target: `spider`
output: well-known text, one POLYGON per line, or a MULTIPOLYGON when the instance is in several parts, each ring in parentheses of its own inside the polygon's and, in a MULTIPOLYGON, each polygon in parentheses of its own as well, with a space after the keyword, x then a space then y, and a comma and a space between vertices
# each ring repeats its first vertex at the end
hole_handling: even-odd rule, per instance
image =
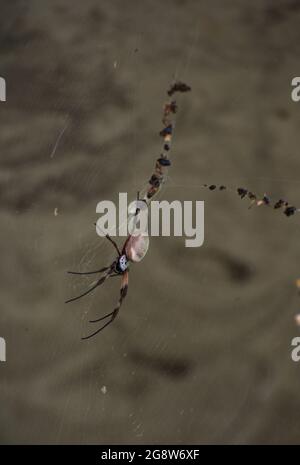
POLYGON ((96 323, 104 320, 108 318, 107 322, 94 332, 87 336, 82 338, 84 340, 88 339, 96 335, 114 321, 119 312, 123 301, 127 294, 128 288, 129 266, 130 262, 136 263, 141 261, 147 253, 149 245, 149 239, 148 235, 140 234, 135 235, 129 235, 126 240, 121 251, 115 241, 108 235, 105 236, 112 244, 117 252, 118 256, 112 263, 110 266, 102 268, 96 271, 82 272, 69 271, 68 274, 83 275, 90 275, 100 273, 105 273, 97 281, 94 285, 82 294, 66 301, 66 303, 72 302, 81 298, 88 294, 101 285, 109 278, 114 277, 121 276, 120 298, 117 304, 113 311, 95 320, 91 320, 90 323, 96 323))

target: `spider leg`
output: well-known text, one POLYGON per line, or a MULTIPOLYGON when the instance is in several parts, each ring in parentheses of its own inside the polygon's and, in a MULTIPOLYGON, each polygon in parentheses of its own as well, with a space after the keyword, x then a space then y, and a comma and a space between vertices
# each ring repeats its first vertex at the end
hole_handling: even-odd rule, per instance
POLYGON ((86 340, 91 338, 96 335, 106 327, 113 322, 116 317, 117 316, 123 301, 127 294, 128 288, 128 272, 126 271, 123 275, 122 277, 120 293, 120 297, 117 305, 115 309, 110 313, 96 320, 92 320, 91 322, 93 323, 101 321, 105 319, 106 318, 110 317, 110 319, 101 327, 98 330, 91 334, 87 336, 82 338, 82 340, 86 340))
POLYGON ((80 295, 76 297, 70 299, 65 302, 65 303, 69 303, 70 302, 75 301, 83 297, 91 292, 96 288, 101 285, 106 281, 106 279, 110 277, 111 268, 109 268, 109 271, 102 277, 96 282, 96 284, 80 295))
MULTIPOLYGON (((112 243, 118 254, 120 256, 121 254, 117 244, 116 243, 110 236, 111 235, 107 234, 104 236, 112 243)), ((94 224, 96 227, 97 228, 98 228, 97 223, 94 223, 94 224)))
POLYGON ((101 331, 106 327, 113 322, 114 318, 111 318, 110 320, 99 329, 93 333, 85 337, 80 338, 83 340, 86 340, 91 338, 98 334, 101 331))
POLYGON ((68 274, 81 275, 87 275, 94 274, 106 271, 111 267, 105 267, 103 268, 98 270, 87 272, 79 272, 71 271, 67 271, 68 274))
POLYGON ((106 236, 105 236, 112 244, 116 250, 119 256, 121 256, 121 253, 119 249, 117 244, 116 243, 109 235, 110 234, 106 234, 106 236))
POLYGON ((121 283, 120 294, 119 300, 117 305, 113 312, 115 313, 115 317, 119 311, 123 301, 125 298, 127 294, 128 290, 128 280, 129 276, 128 271, 125 271, 122 277, 121 283))
POLYGON ((91 320, 88 322, 92 323, 96 323, 101 321, 107 318, 108 317, 113 315, 114 311, 111 312, 107 314, 102 317, 95 320, 91 320))

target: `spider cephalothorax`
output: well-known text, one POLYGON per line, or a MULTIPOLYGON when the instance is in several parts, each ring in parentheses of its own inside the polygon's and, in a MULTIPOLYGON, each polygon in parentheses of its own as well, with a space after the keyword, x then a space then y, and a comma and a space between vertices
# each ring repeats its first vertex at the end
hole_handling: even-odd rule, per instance
POLYGON ((126 254, 124 254, 117 258, 116 263, 115 269, 116 273, 121 274, 122 274, 127 270, 129 266, 129 262, 127 258, 126 254))

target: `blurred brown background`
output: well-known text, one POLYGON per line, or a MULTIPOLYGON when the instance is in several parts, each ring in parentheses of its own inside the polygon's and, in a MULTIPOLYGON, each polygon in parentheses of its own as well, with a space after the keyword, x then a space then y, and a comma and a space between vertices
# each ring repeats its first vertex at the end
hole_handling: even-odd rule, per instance
POLYGON ((291 101, 291 78, 299 75, 300 2, 289 0, 167 1, 116 1, 16 0, 1 2, 0 31, 0 73, 7 81, 7 103, 0 103, 1 189, 1 294, 0 335, 7 340, 7 363, 0 363, 0 443, 300 443, 300 364, 291 361, 291 339, 300 334, 292 319, 299 306, 294 283, 299 274, 299 219, 266 209, 251 209, 234 194, 201 190, 200 183, 221 183, 285 197, 299 205, 299 129, 300 105, 291 101), (63 301, 85 289, 92 279, 66 276, 66 269, 86 270, 104 266, 115 257, 111 246, 95 235, 96 204, 103 199, 116 200, 119 192, 128 192, 132 195, 146 183, 160 149, 160 118, 166 90, 174 75, 190 84, 193 92, 181 97, 170 176, 159 198, 186 200, 205 200, 205 244, 197 249, 184 248, 184 238, 153 238, 146 260, 131 268, 129 293, 118 319, 109 329, 87 342, 79 339, 94 329, 87 321, 110 310, 118 297, 119 280, 114 280, 85 299, 66 306, 63 301))

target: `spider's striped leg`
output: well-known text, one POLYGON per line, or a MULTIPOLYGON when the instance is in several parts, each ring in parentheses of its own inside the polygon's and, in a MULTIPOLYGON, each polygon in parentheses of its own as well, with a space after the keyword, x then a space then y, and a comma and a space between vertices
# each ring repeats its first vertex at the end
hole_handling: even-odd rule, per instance
POLYGON ((106 274, 99 279, 96 283, 96 284, 80 295, 76 297, 70 299, 65 302, 65 303, 69 303, 70 302, 75 301, 83 297, 91 292, 96 288, 101 285, 109 278, 111 273, 113 272, 113 268, 111 267, 110 267, 106 274))
POLYGON ((120 297, 118 303, 116 307, 113 311, 98 319, 89 321, 92 323, 95 323, 103 320, 107 318, 109 318, 109 320, 101 327, 96 331, 88 336, 82 338, 82 340, 85 340, 91 338, 96 335, 106 327, 112 323, 118 314, 119 311, 123 301, 127 294, 128 288, 128 272, 126 271, 123 275, 122 277, 120 293, 120 297))

